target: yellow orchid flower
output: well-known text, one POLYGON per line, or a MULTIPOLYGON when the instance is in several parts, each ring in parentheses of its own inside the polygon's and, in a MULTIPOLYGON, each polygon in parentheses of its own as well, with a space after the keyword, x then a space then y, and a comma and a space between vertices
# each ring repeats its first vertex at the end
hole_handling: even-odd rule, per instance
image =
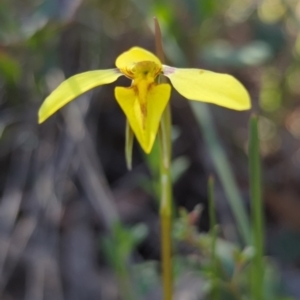
POLYGON ((160 120, 163 112, 170 98, 171 90, 171 85, 167 83, 157 84, 157 79, 159 75, 163 75, 169 78, 172 84, 177 91, 187 99, 216 104, 228 108, 238 110, 246 110, 250 108, 251 104, 249 96, 246 90, 240 82, 230 75, 217 73, 200 69, 188 69, 176 68, 164 65, 160 61, 154 54, 140 47, 134 47, 129 50, 121 54, 116 60, 116 69, 99 70, 86 72, 73 76, 63 82, 46 98, 39 111, 39 123, 43 122, 49 117, 66 104, 85 92, 98 86, 111 83, 117 80, 120 76, 124 75, 133 81, 130 87, 115 87, 115 97, 127 117, 129 124, 142 148, 146 153, 150 153, 158 130, 160 120))

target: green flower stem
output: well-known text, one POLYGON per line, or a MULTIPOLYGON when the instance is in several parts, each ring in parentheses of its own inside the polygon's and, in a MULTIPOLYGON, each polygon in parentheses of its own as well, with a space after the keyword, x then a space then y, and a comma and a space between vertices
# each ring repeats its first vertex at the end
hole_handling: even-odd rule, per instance
POLYGON ((162 264, 163 282, 163 286, 164 300, 171 300, 173 292, 172 273, 172 242, 171 238, 172 226, 172 188, 170 168, 171 144, 171 138, 170 133, 171 133, 170 110, 168 105, 162 117, 160 130, 159 133, 159 138, 161 153, 161 162, 160 166, 161 172, 161 196, 160 209, 161 231, 161 247, 162 264))
MULTIPOLYGON (((170 167, 171 161, 171 114, 169 105, 168 104, 162 116, 160 127, 158 134, 161 153, 161 160, 160 164, 161 176, 161 195, 160 210, 161 232, 161 247, 163 290, 164 300, 173 300, 173 287, 172 264, 172 241, 171 237, 172 227, 172 187, 170 167)), ((156 53, 161 62, 164 63, 164 56, 162 44, 161 31, 157 19, 154 17, 155 31, 156 53)))

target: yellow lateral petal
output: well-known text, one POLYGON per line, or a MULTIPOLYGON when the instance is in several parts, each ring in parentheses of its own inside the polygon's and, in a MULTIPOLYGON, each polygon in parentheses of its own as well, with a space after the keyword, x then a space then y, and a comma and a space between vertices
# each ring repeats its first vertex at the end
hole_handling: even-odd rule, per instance
POLYGON ((190 100, 194 100, 211 103, 235 110, 245 110, 250 109, 251 103, 249 95, 247 91, 241 83, 231 75, 218 73, 199 69, 180 69, 167 66, 163 66, 163 72, 171 81, 175 89, 186 98, 190 100))
POLYGON ((119 76, 124 75, 117 69, 110 69, 106 70, 100 70, 85 72, 71 77, 60 84, 45 100, 41 106, 38 113, 38 122, 41 123, 43 122, 52 115, 58 110, 69 102, 85 92, 91 89, 100 85, 108 84, 114 82, 119 76))
POLYGON ((115 96, 119 104, 124 112, 133 131, 142 148, 146 153, 150 153, 153 146, 162 114, 170 98, 171 86, 168 84, 160 84, 151 87, 147 95, 146 102, 146 109, 142 110, 147 113, 145 115, 142 111, 138 97, 133 87, 128 88, 120 87, 115 87, 115 96))
POLYGON ((134 64, 138 62, 147 61, 151 61, 155 63, 159 66, 161 66, 161 62, 160 61, 155 55, 148 51, 142 48, 138 47, 134 47, 118 56, 115 63, 117 67, 118 68, 122 70, 122 69, 129 68, 134 64))

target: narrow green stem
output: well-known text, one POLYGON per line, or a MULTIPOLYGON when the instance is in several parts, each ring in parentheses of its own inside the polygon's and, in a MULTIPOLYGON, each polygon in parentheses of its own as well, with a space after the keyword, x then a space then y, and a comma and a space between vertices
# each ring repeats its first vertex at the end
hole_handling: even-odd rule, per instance
POLYGON ((259 149, 258 124, 258 120, 257 116, 252 116, 250 122, 250 130, 249 153, 249 161, 250 183, 251 205, 252 233, 253 245, 255 249, 255 254, 252 265, 251 280, 251 290, 253 299, 259 300, 263 300, 263 288, 264 268, 263 264, 264 244, 264 223, 263 210, 261 186, 261 167, 259 149))
POLYGON ((161 151, 161 193, 160 212, 161 228, 161 241, 162 247, 161 251, 162 259, 163 286, 164 300, 171 300, 173 292, 172 273, 172 241, 171 237, 172 227, 172 187, 170 169, 170 147, 171 143, 170 136, 170 110, 169 105, 165 111, 162 118, 161 123, 159 134, 160 145, 161 151))
POLYGON ((216 300, 220 298, 219 291, 217 285, 218 267, 218 263, 216 255, 217 230, 218 231, 216 219, 216 212, 214 194, 214 177, 210 175, 208 182, 208 195, 209 217, 210 224, 211 246, 211 257, 212 279, 212 286, 213 284, 212 299, 216 300))
MULTIPOLYGON (((173 287, 172 264, 172 188, 171 175, 170 171, 171 155, 171 114, 169 105, 168 104, 162 116, 159 132, 159 141, 161 153, 161 161, 160 165, 161 175, 161 195, 160 210, 161 232, 161 248, 162 268, 163 290, 163 300, 173 300, 173 287)), ((161 62, 164 63, 164 54, 162 44, 161 32, 158 21, 154 17, 155 31, 156 53, 161 62)))

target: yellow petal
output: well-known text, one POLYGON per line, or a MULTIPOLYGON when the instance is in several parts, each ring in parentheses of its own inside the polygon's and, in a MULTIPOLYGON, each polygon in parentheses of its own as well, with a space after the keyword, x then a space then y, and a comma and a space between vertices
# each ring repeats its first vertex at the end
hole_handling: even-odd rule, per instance
POLYGON ((145 61, 149 61, 153 62, 159 66, 161 67, 161 63, 160 61, 155 55, 148 51, 142 48, 138 47, 134 47, 118 56, 115 63, 117 67, 118 68, 122 70, 128 68, 129 68, 136 63, 145 61))
POLYGON ((168 77, 176 90, 187 99, 211 103, 235 110, 245 110, 250 109, 251 103, 249 95, 247 91, 241 83, 231 75, 218 73, 199 69, 180 69, 167 66, 163 66, 163 74, 168 77))
POLYGON ((60 84, 45 100, 39 110, 38 115, 38 122, 41 123, 43 122, 52 115, 58 110, 69 102, 85 92, 97 86, 111 83, 115 81, 119 76, 124 75, 116 69, 109 69, 107 70, 100 70, 85 72, 71 77, 60 84))
POLYGON ((115 87, 115 96, 119 104, 124 112, 133 131, 142 148, 146 153, 150 153, 157 133, 161 116, 170 98, 171 86, 168 84, 159 84, 150 88, 146 98, 146 107, 142 108, 135 89, 132 87, 128 88, 120 87, 115 87))

